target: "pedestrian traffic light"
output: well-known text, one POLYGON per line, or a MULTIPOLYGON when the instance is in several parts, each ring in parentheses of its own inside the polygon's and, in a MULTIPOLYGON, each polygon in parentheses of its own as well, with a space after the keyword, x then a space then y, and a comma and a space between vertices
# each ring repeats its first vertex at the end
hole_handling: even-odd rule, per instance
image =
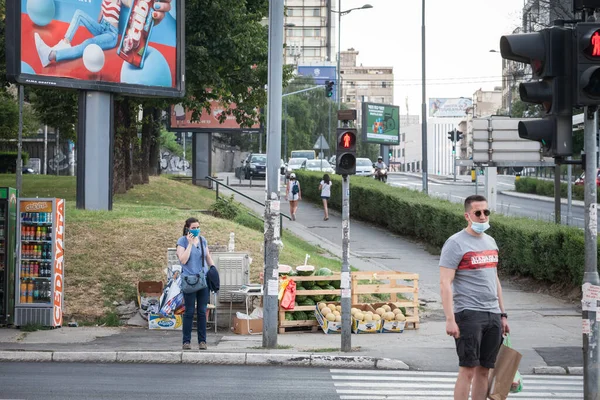
POLYGON ((356 172, 356 151, 357 131, 356 129, 342 128, 338 128, 337 131, 338 142, 337 140, 336 163, 336 173, 342 175, 354 175, 356 172))
POLYGON ((329 98, 333 96, 333 92, 334 82, 332 81, 325 81, 325 84, 326 96, 329 97, 329 98))
POLYGON ((576 24, 576 64, 575 68, 577 80, 575 83, 575 104, 579 106, 596 105, 600 105, 600 23, 592 22, 576 24))
POLYGON ((572 70, 573 66, 570 55, 573 48, 573 30, 555 26, 537 32, 502 36, 500 42, 500 51, 504 59, 530 64, 532 69, 532 81, 519 84, 519 92, 522 102, 541 104, 547 114, 541 119, 527 120, 520 121, 518 125, 519 137, 526 139, 541 142, 545 155, 553 157, 568 156, 572 154, 572 115, 573 109, 572 70))

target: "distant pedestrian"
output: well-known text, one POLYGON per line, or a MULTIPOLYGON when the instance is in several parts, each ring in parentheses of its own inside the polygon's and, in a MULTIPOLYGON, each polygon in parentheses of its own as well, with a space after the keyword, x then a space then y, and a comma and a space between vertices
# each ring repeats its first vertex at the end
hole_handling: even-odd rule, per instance
POLYGON ((450 237, 443 246, 440 258, 440 280, 442 304, 446 320, 446 334, 454 337, 459 361, 459 371, 454 391, 454 400, 468 400, 470 391, 473 400, 485 400, 488 389, 488 373, 490 368, 494 368, 496 357, 502 342, 502 335, 510 332, 504 306, 501 285, 497 274, 498 246, 492 237, 484 233, 490 227, 489 222, 490 211, 485 196, 473 195, 466 198, 464 204, 464 217, 468 224, 466 228, 450 237))
MULTIPOLYGON (((214 264, 208 248, 206 239, 200 235, 200 225, 198 219, 192 217, 186 220, 183 230, 183 235, 177 242, 177 255, 182 266, 182 277, 191 276, 202 274, 206 275, 210 269, 214 264)), ((197 311, 197 326, 199 350, 207 350, 206 339, 206 318, 207 306, 209 302, 209 286, 192 293, 184 293, 185 312, 183 318, 183 350, 191 350, 191 334, 195 308, 197 311)))
POLYGON ((299 200, 301 200, 301 192, 300 183, 297 181, 295 173, 291 173, 290 178, 287 184, 286 191, 286 198, 288 199, 290 207, 290 212, 292 220, 295 221, 296 219, 296 214, 299 200))
POLYGON ((329 219, 328 214, 328 201, 331 195, 331 187, 332 183, 328 174, 324 174, 323 178, 319 185, 319 189, 321 193, 321 198, 323 203, 324 209, 324 220, 326 221, 329 219))

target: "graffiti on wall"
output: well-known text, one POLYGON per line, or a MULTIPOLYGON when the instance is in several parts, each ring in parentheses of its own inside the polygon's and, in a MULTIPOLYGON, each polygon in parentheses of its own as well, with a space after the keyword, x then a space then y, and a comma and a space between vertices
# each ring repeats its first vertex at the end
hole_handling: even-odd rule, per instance
POLYGON ((181 157, 166 150, 162 150, 160 163, 161 167, 161 172, 166 173, 177 173, 190 170, 190 163, 186 160, 181 157))
POLYGON ((49 171, 62 171, 68 169, 71 164, 74 164, 74 159, 70 162, 69 157, 66 155, 59 149, 57 154, 53 157, 48 160, 48 167, 49 171))

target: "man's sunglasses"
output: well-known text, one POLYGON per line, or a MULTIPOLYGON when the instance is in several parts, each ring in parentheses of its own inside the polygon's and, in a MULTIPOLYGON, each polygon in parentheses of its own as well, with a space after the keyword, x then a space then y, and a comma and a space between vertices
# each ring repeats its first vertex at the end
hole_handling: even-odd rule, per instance
POLYGON ((486 209, 482 211, 481 210, 475 211, 474 214, 477 217, 481 217, 482 212, 485 216, 489 216, 490 214, 490 210, 488 209, 486 209))

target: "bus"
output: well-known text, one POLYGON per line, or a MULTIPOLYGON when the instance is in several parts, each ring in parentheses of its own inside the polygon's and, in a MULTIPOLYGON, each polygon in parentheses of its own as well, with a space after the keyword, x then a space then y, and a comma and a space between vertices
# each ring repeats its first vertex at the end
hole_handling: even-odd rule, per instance
POLYGON ((305 158, 309 160, 317 159, 316 158, 316 152, 313 150, 297 150, 291 152, 291 157, 289 158, 305 158))

